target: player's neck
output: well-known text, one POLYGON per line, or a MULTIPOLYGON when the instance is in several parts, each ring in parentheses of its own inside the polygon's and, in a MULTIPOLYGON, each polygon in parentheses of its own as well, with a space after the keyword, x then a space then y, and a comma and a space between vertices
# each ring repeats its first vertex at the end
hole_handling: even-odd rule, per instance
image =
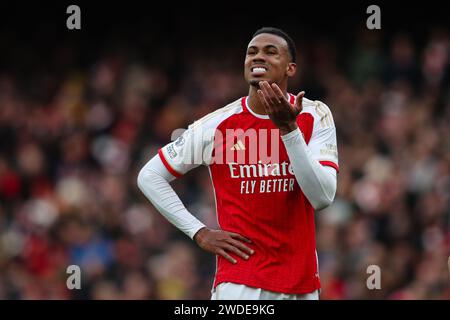
POLYGON ((267 115, 267 114, 263 105, 260 101, 257 95, 256 91, 252 95, 252 90, 250 90, 248 101, 248 107, 255 113, 261 115, 267 115))
MULTIPOLYGON (((255 113, 261 115, 267 115, 267 113, 265 109, 258 96, 257 90, 259 90, 255 87, 251 86, 250 87, 248 98, 248 107, 255 113)), ((287 93, 286 89, 282 88, 281 88, 285 96, 288 97, 288 93, 287 93)))

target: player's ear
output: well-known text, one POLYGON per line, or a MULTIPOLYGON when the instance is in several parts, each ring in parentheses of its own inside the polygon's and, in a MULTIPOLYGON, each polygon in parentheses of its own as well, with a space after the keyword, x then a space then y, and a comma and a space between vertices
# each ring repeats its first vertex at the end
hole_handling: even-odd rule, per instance
POLYGON ((291 77, 295 75, 297 67, 296 63, 291 63, 293 62, 289 63, 288 64, 286 72, 288 77, 291 77))

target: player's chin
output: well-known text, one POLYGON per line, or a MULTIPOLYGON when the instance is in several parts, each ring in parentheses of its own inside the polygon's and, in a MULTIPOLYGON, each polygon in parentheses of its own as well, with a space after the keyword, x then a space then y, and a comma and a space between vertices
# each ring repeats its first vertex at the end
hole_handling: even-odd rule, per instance
POLYGON ((254 87, 259 88, 259 83, 262 81, 266 81, 272 84, 273 80, 268 78, 262 77, 253 77, 249 80, 249 84, 254 87))

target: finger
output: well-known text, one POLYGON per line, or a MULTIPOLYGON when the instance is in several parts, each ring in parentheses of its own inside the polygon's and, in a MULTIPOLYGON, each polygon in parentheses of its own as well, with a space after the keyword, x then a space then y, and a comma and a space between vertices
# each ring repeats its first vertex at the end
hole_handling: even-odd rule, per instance
POLYGON ((288 102, 282 91, 276 83, 273 83, 271 86, 275 94, 281 102, 282 101, 288 102))
POLYGON ((234 264, 238 263, 237 262, 237 260, 233 258, 226 252, 225 251, 224 249, 219 249, 216 253, 220 255, 230 262, 234 264))
POLYGON ((290 102, 285 96, 283 92, 279 87, 277 84, 273 83, 271 86, 274 92, 277 95, 278 99, 282 102, 278 105, 280 108, 280 110, 284 108, 285 109, 289 110, 291 112, 295 112, 296 110, 295 106, 292 106, 290 102))
POLYGON ((254 250, 248 247, 244 244, 241 242, 237 240, 232 239, 228 239, 227 242, 243 251, 249 254, 253 254, 254 252, 254 250))
POLYGON ((258 96, 265 109, 266 113, 269 114, 271 113, 271 107, 267 101, 262 90, 259 89, 257 92, 258 94, 258 96))
POLYGON ((223 248, 229 252, 233 252, 234 253, 238 256, 246 260, 249 258, 249 255, 240 250, 236 247, 230 244, 226 243, 223 246, 223 248))
POLYGON ((270 93, 268 90, 268 85, 267 81, 261 81, 260 84, 260 88, 263 94, 266 101, 271 108, 273 103, 271 100, 270 93))
POLYGON ((297 112, 300 113, 302 111, 303 107, 302 103, 305 93, 306 92, 302 91, 297 95, 296 99, 295 106, 297 112))
POLYGON ((269 103, 270 103, 274 106, 276 106, 281 102, 278 98, 270 85, 267 81, 263 81, 263 88, 266 95, 266 97, 269 103))
POLYGON ((261 93, 264 98, 264 99, 266 102, 268 107, 270 108, 271 107, 270 103, 271 105, 269 94, 267 91, 266 83, 265 81, 261 81, 259 84, 261 93))
POLYGON ((237 233, 228 232, 229 235, 233 238, 237 239, 250 243, 251 243, 253 242, 249 239, 237 233))

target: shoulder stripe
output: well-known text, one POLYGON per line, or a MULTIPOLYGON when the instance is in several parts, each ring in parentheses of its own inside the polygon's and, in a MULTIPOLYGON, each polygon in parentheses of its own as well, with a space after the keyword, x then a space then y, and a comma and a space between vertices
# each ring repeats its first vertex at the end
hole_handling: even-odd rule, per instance
POLYGON ((326 127, 330 127, 333 126, 333 119, 331 113, 329 109, 325 104, 321 102, 316 100, 315 103, 315 110, 318 115, 319 115, 320 119, 321 126, 322 128, 326 127))

